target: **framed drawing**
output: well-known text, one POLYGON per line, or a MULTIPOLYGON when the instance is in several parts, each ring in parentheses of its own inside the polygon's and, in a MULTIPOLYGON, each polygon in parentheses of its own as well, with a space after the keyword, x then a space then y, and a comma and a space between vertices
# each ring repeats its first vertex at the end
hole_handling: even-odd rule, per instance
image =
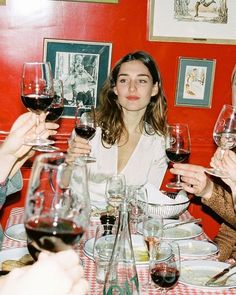
POLYGON ((112 44, 110 43, 91 42, 68 40, 49 39, 45 38, 44 41, 44 61, 50 61, 53 73, 55 79, 61 79, 63 82, 65 103, 63 117, 74 117, 76 106, 79 104, 98 104, 98 95, 102 86, 108 75, 110 69, 111 59, 112 44))
POLYGON ((180 57, 179 61, 178 70, 178 78, 176 90, 176 99, 175 106, 185 106, 194 107, 209 108, 211 107, 212 93, 214 80, 215 66, 216 61, 213 58, 212 60, 206 59, 196 59, 186 58, 180 57))
POLYGON ((170 1, 154 0, 149 0, 149 17, 148 30, 149 40, 156 41, 165 41, 205 43, 231 44, 236 43, 236 16, 235 18, 236 10, 236 0, 174 0, 170 1))

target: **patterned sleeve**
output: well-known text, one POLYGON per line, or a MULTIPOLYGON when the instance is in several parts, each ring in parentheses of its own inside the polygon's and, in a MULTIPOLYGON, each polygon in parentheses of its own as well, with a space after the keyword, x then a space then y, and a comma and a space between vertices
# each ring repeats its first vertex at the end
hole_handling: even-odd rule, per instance
POLYGON ((225 223, 227 223, 236 228, 236 214, 235 214, 233 202, 231 194, 222 187, 220 185, 214 184, 213 192, 211 198, 207 200, 203 198, 202 197, 202 202, 208 206, 217 213, 220 217, 224 219, 225 223))
POLYGON ((22 180, 22 176, 20 171, 18 171, 11 179, 7 179, 4 185, 0 186, 0 210, 3 205, 4 205, 7 196, 21 190, 22 188, 23 183, 22 180))

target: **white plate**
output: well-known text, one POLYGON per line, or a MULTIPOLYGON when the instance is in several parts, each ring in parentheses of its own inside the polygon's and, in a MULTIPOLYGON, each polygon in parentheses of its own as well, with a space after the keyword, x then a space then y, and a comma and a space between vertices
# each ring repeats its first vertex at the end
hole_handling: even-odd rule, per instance
POLYGON ((222 178, 229 178, 229 175, 225 174, 224 172, 218 171, 213 168, 205 168, 205 172, 211 175, 222 178))
POLYGON ((198 257, 205 257, 213 255, 217 253, 218 251, 218 246, 215 244, 207 241, 189 240, 181 240, 177 241, 178 244, 180 249, 180 253, 182 257, 193 257, 191 258, 198 257))
MULTIPOLYGON (((181 225, 177 227, 166 229, 164 229, 163 238, 163 239, 168 240, 184 240, 194 238, 202 234, 202 229, 199 225, 195 224, 184 224, 186 225, 181 225)), ((166 219, 165 221, 164 219, 164 224, 170 223, 174 223, 179 221, 180 220, 176 220, 166 219)), ((142 234, 142 222, 138 224, 138 233, 142 234)))
MULTIPOLYGON (((222 290, 236 287, 236 275, 232 276, 227 282, 227 285, 222 287, 218 286, 205 286, 205 283, 213 276, 221 271, 225 268, 229 266, 229 264, 221 262, 216 261, 204 260, 187 260, 181 262, 181 273, 180 277, 179 282, 186 285, 200 289, 215 291, 213 290, 218 291, 222 290)), ((236 270, 231 270, 227 275, 235 271, 236 270)))
POLYGON ((7 260, 18 260, 24 255, 29 253, 27 247, 22 247, 24 248, 16 248, 4 250, 0 251, 0 270, 1 268, 1 263, 7 260))
MULTIPOLYGON (((148 265, 149 261, 149 258, 147 250, 145 243, 143 239, 143 236, 139 235, 132 235, 132 241, 134 252, 136 263, 138 265, 148 265)), ((84 251, 85 255, 89 257, 91 259, 93 259, 93 250, 94 238, 87 240, 84 245, 84 251)))
POLYGON ((14 225, 9 227, 5 230, 4 234, 10 239, 17 241, 21 241, 26 242, 27 240, 27 235, 25 229, 24 224, 16 224, 14 225))

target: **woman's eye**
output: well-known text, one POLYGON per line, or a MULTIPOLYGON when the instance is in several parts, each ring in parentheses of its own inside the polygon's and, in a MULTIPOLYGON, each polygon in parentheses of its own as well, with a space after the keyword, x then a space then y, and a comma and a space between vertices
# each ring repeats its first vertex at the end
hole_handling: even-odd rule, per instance
POLYGON ((147 81, 143 79, 142 79, 138 80, 139 85, 140 84, 144 84, 148 82, 147 81))
POLYGON ((120 79, 119 82, 122 83, 127 83, 127 79, 120 79))

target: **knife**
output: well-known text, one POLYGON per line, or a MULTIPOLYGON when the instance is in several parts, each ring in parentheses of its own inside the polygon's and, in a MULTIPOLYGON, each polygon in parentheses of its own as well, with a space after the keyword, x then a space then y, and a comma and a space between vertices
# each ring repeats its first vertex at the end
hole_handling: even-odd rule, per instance
POLYGON ((198 223, 202 221, 202 219, 198 218, 200 219, 192 219, 185 221, 178 222, 168 223, 164 224, 163 227, 164 230, 167 229, 173 228, 179 226, 192 223, 198 223))
POLYGON ((225 274, 229 272, 230 270, 236 266, 236 262, 230 265, 230 266, 226 268, 222 271, 215 275, 209 280, 204 284, 207 286, 208 286, 215 282, 217 280, 225 274))

